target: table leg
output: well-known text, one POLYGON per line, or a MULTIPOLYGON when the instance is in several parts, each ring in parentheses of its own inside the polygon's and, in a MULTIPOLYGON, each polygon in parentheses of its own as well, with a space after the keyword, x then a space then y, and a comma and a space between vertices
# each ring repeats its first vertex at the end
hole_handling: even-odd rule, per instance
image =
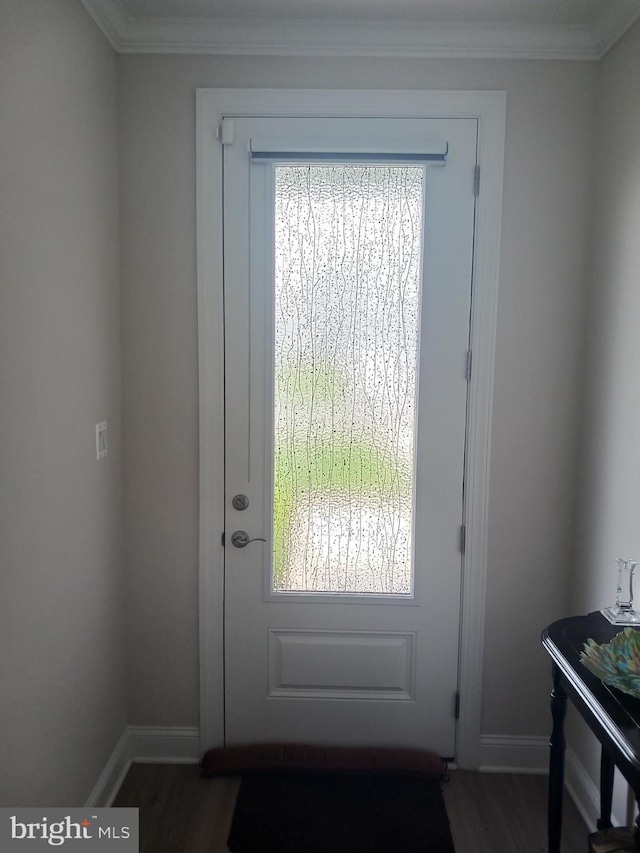
POLYGON ((563 807, 564 770, 565 750, 564 724, 567 702, 567 696, 560 682, 561 675, 558 666, 553 663, 553 689, 551 695, 551 707, 553 726, 550 742, 550 764, 548 798, 548 853, 560 853, 563 807))
POLYGON ((606 751, 602 748, 601 755, 600 780, 600 817, 597 823, 598 830, 608 829, 612 827, 611 818, 612 800, 614 779, 615 765, 613 761, 606 751))

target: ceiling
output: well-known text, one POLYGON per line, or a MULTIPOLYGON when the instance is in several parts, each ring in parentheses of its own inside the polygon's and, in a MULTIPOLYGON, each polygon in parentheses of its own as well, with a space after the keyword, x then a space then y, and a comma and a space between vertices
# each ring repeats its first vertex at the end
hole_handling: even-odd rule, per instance
POLYGON ((81 0, 117 50, 123 53, 187 53, 277 55, 352 55, 586 59, 600 59, 640 15, 640 0, 81 0))

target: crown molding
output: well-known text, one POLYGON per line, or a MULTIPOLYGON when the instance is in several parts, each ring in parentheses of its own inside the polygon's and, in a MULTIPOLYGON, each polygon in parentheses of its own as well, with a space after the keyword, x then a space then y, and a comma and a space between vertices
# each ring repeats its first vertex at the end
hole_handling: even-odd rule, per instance
POLYGON ((598 22, 594 30, 594 38, 599 56, 601 59, 609 50, 640 17, 640 4, 634 0, 625 0, 616 6, 608 7, 605 13, 598 22))
POLYGON ((112 46, 118 53, 122 52, 122 44, 129 26, 129 19, 124 15, 118 0, 81 0, 82 4, 96 23, 112 46))
POLYGON ((118 0, 81 0, 117 53, 300 56, 367 56, 421 58, 482 58, 599 60, 640 15, 640 0, 618 0, 594 26, 562 25, 537 25, 442 23, 423 24, 392 22, 284 19, 272 20, 243 19, 130 17, 125 14, 118 0))

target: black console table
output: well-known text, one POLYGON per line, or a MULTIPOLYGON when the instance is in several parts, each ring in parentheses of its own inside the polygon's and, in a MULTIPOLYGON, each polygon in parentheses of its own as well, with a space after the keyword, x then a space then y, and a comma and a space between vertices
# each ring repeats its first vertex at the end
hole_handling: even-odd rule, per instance
MULTIPOLYGON (((617 766, 640 801, 640 701, 604 684, 580 663, 579 655, 586 640, 591 637, 598 643, 607 642, 623 629, 609 623, 601 613, 595 612, 588 615, 564 619, 552 624, 542 634, 542 644, 552 659, 553 690, 551 696, 553 727, 550 743, 550 764, 548 818, 549 853, 559 853, 561 840, 565 742, 563 729, 567 698, 571 700, 602 745, 600 782, 601 811, 598 829, 611 828, 611 808, 614 770, 617 766)), ((635 822, 635 847, 640 851, 640 818, 635 822)))

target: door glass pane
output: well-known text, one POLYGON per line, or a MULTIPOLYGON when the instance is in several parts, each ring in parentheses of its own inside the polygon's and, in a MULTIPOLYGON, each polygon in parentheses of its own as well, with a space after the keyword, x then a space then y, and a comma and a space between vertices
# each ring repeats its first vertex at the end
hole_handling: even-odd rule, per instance
POLYGON ((419 331, 424 170, 421 166, 351 165, 284 165, 275 167, 275 363, 273 560, 272 589, 278 591, 410 595, 413 587, 412 568, 415 416, 419 331))

